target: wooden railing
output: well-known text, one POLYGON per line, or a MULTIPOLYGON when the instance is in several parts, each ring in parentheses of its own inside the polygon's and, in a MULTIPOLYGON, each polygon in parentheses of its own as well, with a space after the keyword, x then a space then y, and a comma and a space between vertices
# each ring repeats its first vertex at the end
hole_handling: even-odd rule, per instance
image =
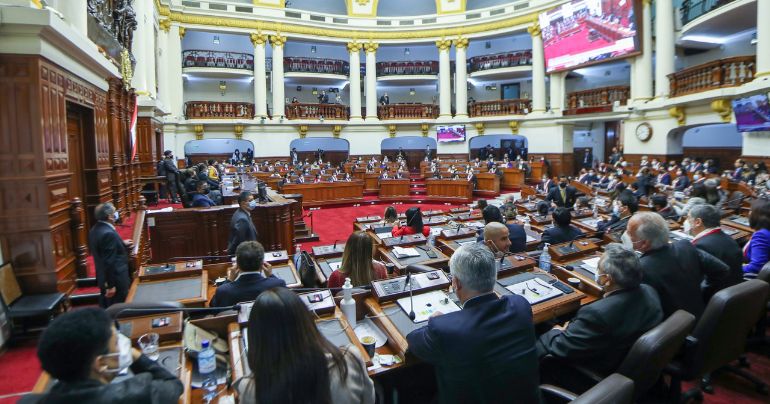
POLYGON ((188 50, 183 52, 183 67, 207 67, 252 70, 254 69, 254 56, 250 54, 230 52, 206 51, 202 50, 188 50))
POLYGON ((438 74, 439 66, 437 61, 393 61, 389 62, 380 62, 376 63, 377 76, 402 75, 434 75, 438 74))
POLYGON ((348 120, 350 115, 348 106, 340 104, 326 104, 304 103, 294 103, 288 105, 285 107, 286 117, 291 120, 294 119, 318 119, 322 118, 326 119, 343 120, 348 120))
POLYGON ((252 119, 254 115, 254 104, 250 103, 236 102, 222 102, 200 101, 193 101, 185 103, 185 115, 186 119, 200 119, 204 118, 211 119, 234 119, 238 118, 247 119, 252 119))
POLYGON ((469 67, 469 71, 473 72, 494 69, 512 67, 523 65, 531 65, 532 57, 531 50, 526 50, 524 51, 500 53, 491 55, 486 55, 473 57, 468 60, 469 67))
POLYGON ((147 238, 147 232, 145 231, 146 205, 146 201, 144 197, 140 195, 138 209, 137 209, 132 231, 132 242, 130 254, 130 257, 132 265, 132 272, 137 273, 142 265, 145 265, 149 260, 149 244, 147 238))
POLYGON ((399 119, 436 119, 439 114, 439 109, 438 105, 432 104, 390 104, 378 106, 378 118, 382 120, 399 119))
POLYGON ((525 115, 531 110, 531 101, 528 99, 506 99, 504 100, 483 101, 470 103, 468 110, 470 117, 489 116, 520 115, 525 115))
POLYGON ((564 113, 566 115, 605 112, 611 112, 616 101, 621 105, 626 105, 630 92, 630 86, 611 86, 569 93, 567 97, 567 108, 564 113))
POLYGON ((681 7, 680 6, 682 24, 684 25, 697 18, 709 12, 734 1, 735 0, 683 0, 681 7))
POLYGON ((328 74, 349 75, 349 62, 341 60, 317 58, 299 57, 284 57, 284 68, 285 72, 303 72, 328 74))
POLYGON ((714 61, 691 67, 668 75, 670 84, 670 93, 671 97, 701 92, 726 87, 734 87, 753 80, 755 71, 755 55, 747 55, 728 58, 714 61))

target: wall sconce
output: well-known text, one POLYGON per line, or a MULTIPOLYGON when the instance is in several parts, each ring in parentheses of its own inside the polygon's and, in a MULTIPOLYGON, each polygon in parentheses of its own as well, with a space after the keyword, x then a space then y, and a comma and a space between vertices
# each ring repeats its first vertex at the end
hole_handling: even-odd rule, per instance
POLYGON ((302 86, 297 86, 296 89, 297 92, 301 92, 302 90, 302 86))
POLYGON ((222 97, 223 96, 224 96, 227 88, 226 81, 220 81, 219 84, 219 89, 222 97))
POLYGON ((404 50, 404 54, 405 56, 409 56, 410 54, 410 50, 409 48, 405 48, 404 50))
POLYGON ((213 44, 217 44, 216 45, 220 44, 220 40, 219 36, 216 36, 216 34, 213 38, 213 44))
POLYGON ((314 95, 318 95, 318 90, 317 88, 313 88, 312 90, 312 94, 314 95))
POLYGON ((413 96, 417 93, 416 92, 414 88, 410 88, 409 93, 412 97, 413 96))
POLYGON ((317 49, 316 46, 311 46, 310 50, 312 54, 313 53, 316 53, 317 49))

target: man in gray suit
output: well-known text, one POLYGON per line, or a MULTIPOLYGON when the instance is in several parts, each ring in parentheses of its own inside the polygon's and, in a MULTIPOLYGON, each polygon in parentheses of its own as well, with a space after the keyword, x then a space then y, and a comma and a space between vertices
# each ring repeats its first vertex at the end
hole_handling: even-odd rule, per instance
POLYGON ((167 181, 167 188, 173 203, 180 203, 178 188, 179 170, 174 163, 173 154, 172 150, 166 150, 164 153, 164 157, 163 166, 165 174, 167 181))
POLYGON ((233 215, 230 224, 230 232, 227 251, 229 255, 234 255, 238 245, 245 241, 257 241, 258 234, 251 218, 251 211, 255 208, 257 204, 251 192, 245 191, 240 193, 238 199, 239 207, 233 215))

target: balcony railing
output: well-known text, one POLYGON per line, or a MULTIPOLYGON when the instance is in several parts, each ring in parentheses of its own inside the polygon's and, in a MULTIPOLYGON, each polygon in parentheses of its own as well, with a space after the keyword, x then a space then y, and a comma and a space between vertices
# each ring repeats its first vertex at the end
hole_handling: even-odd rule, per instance
POLYGON ((338 120, 348 120, 350 115, 348 106, 340 104, 326 104, 304 103, 294 103, 286 106, 285 109, 287 118, 291 120, 298 119, 321 119, 319 118, 338 120))
POLYGON ((254 56, 250 54, 230 52, 191 50, 183 51, 183 67, 205 67, 220 68, 239 69, 252 71, 254 68, 254 56))
POLYGON ((438 75, 439 65, 437 61, 394 61, 392 62, 378 62, 376 65, 378 76, 405 75, 438 75))
POLYGON ((436 119, 439 114, 439 109, 438 105, 432 104, 390 104, 388 105, 382 105, 378 106, 378 118, 382 120, 401 119, 436 119))
POLYGON ((680 8, 681 13, 682 25, 686 24, 699 17, 726 4, 730 3, 735 0, 684 0, 680 8))
POLYGON ((567 97, 567 108, 564 113, 566 115, 605 112, 611 112, 616 101, 620 105, 626 105, 630 92, 630 86, 612 86, 580 91, 569 93, 567 97))
POLYGON ((669 75, 670 91, 671 96, 679 96, 721 88, 738 86, 753 80, 755 69, 755 55, 728 58, 714 61, 691 67, 669 75))
POLYGON ((518 115, 527 114, 531 108, 531 101, 528 99, 507 99, 503 100, 484 101, 469 103, 469 108, 468 109, 470 117, 491 116, 518 115))
POLYGON ((470 58, 468 62, 469 64, 469 71, 472 72, 494 69, 512 67, 524 65, 531 65, 532 55, 530 50, 514 52, 508 52, 490 55, 478 56, 470 58))
POLYGON ((246 119, 252 119, 254 115, 254 104, 250 103, 236 102, 222 102, 200 101, 192 101, 185 103, 185 115, 186 119, 235 119, 239 118, 246 119))
POLYGON ((284 68, 285 72, 298 72, 315 73, 328 74, 349 75, 349 64, 347 61, 331 59, 312 58, 300 57, 284 57, 284 68))

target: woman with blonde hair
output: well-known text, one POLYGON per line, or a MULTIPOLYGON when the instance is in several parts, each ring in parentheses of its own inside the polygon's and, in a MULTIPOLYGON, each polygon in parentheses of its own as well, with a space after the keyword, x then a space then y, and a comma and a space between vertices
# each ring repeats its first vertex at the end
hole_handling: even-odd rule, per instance
POLYGON ((373 280, 387 278, 387 273, 386 268, 381 262, 373 260, 373 247, 371 238, 364 232, 354 232, 349 237, 346 243, 343 255, 341 267, 330 275, 327 284, 328 288, 335 288, 343 286, 345 282, 345 278, 350 278, 353 286, 364 286, 370 284, 373 280))

